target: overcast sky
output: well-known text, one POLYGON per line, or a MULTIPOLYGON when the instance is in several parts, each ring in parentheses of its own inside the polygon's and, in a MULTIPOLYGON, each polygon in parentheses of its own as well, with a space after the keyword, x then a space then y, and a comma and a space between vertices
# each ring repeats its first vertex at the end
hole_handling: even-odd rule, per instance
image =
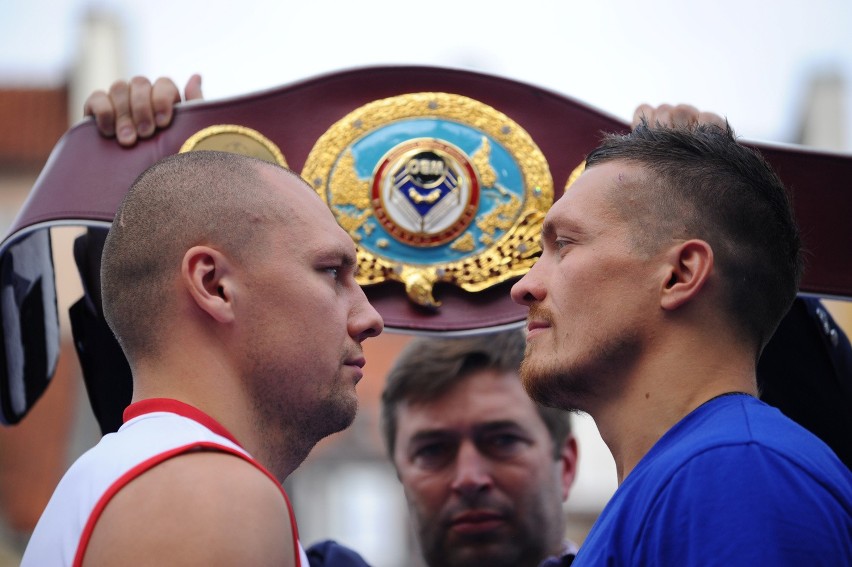
MULTIPOLYGON (((182 84, 193 71, 203 73, 206 97, 219 98, 272 87, 341 68, 378 64, 430 64, 466 68, 506 76, 556 90, 626 119, 638 102, 686 102, 727 115, 740 134, 755 140, 790 141, 796 130, 795 118, 805 96, 807 82, 818 74, 832 73, 846 81, 845 112, 836 118, 852 128, 852 0, 719 0, 699 2, 680 0, 595 0, 582 2, 548 0, 480 1, 466 0, 394 1, 189 0, 0 0, 0 84, 48 85, 61 83, 80 45, 79 21, 93 6, 115 13, 125 32, 126 75, 169 75, 182 84)), ((846 148, 852 150, 852 135, 847 135, 846 148)))

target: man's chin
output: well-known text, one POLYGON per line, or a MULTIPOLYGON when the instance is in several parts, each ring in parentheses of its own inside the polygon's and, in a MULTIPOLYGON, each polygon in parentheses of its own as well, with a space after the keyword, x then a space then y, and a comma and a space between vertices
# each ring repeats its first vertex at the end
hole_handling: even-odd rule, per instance
POLYGON ((504 537, 494 537, 494 533, 491 538, 486 541, 468 541, 448 547, 444 556, 444 561, 438 564, 447 566, 458 567, 488 566, 492 567, 517 565, 517 550, 513 549, 504 537))
POLYGON ((343 400, 338 404, 338 410, 335 421, 336 429, 332 433, 336 433, 344 430, 351 426, 357 414, 358 408, 358 398, 353 396, 351 399, 343 400))
POLYGON ((560 383, 560 377, 555 373, 543 367, 532 360, 525 358, 520 369, 520 374, 521 382, 528 395, 535 401, 544 405, 551 405, 561 392, 560 383))
POLYGON ((328 401, 324 404, 323 411, 316 415, 322 415, 321 419, 316 420, 316 425, 320 439, 347 429, 353 422, 356 416, 358 408, 358 402, 357 398, 354 394, 351 396, 340 396, 328 401))

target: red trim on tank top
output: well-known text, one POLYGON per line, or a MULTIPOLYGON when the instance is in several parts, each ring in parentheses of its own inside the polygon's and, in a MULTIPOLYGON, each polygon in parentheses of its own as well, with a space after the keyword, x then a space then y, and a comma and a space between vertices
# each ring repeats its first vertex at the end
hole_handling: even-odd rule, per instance
MULTIPOLYGON (((231 454, 240 458, 251 464, 273 481, 278 488, 286 503, 291 524, 291 533, 294 547, 295 567, 308 567, 301 565, 301 559, 299 549, 299 538, 295 515, 286 491, 273 474, 257 461, 248 455, 236 449, 213 442, 202 441, 192 443, 165 451, 142 462, 130 469, 117 479, 103 494, 94 507, 81 534, 74 560, 73 567, 82 567, 83 559, 96 524, 107 505, 116 494, 130 482, 148 470, 169 459, 194 450, 212 450, 231 454)), ((144 411, 128 418, 128 413, 126 409, 125 414, 125 420, 150 412, 144 411)), ((203 415, 203 413, 190 406, 177 402, 203 415)), ((133 404, 128 410, 138 404, 133 404)), ((159 408, 155 411, 165 411, 159 408)))
POLYGON ((208 428, 215 433, 226 438, 241 447, 243 447, 230 432, 216 420, 197 408, 186 403, 171 398, 150 398, 132 404, 123 411, 123 418, 124 424, 134 418, 150 413, 161 412, 173 413, 193 420, 208 428))

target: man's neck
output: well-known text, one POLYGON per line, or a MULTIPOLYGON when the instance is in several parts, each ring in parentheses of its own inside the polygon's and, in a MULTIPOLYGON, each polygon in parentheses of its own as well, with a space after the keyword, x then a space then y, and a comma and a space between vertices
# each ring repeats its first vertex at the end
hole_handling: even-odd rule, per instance
POLYGON ((605 401, 588 411, 595 420, 601 435, 615 460, 620 485, 642 458, 665 433, 695 409, 709 400, 725 393, 736 392, 757 395, 754 363, 746 353, 716 351, 699 348, 688 351, 674 349, 662 350, 654 357, 648 357, 653 363, 637 367, 623 383, 623 387, 617 398, 605 401))
MULTIPOLYGON (((240 381, 228 373, 224 364, 205 364, 211 360, 202 361, 196 360, 187 365, 180 360, 174 363, 163 363, 165 356, 153 364, 141 364, 133 368, 134 384, 132 402, 153 398, 171 398, 189 404, 208 415, 230 432, 240 445, 282 482, 301 463, 305 455, 298 459, 284 451, 276 451, 267 438, 269 432, 254 415, 254 409, 240 381)), ((285 445, 289 450, 295 443, 285 445)))

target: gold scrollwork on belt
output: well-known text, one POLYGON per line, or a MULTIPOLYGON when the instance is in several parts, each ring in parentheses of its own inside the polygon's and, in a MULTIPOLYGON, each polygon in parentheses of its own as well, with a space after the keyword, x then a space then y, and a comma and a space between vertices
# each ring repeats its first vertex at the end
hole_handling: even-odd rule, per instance
POLYGON ((553 201, 553 182, 546 159, 529 134, 521 126, 499 110, 466 96, 437 92, 421 92, 377 100, 352 111, 330 127, 313 146, 301 175, 315 188, 356 243, 359 263, 358 282, 364 286, 391 280, 402 282, 411 301, 435 309, 441 305, 432 292, 438 282, 450 283, 473 293, 526 273, 540 252, 539 237, 544 216, 553 201))

